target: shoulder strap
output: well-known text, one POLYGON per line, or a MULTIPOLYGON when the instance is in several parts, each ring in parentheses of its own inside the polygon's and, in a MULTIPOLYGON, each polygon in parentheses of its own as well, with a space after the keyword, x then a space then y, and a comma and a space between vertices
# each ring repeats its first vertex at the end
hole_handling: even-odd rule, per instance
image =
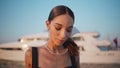
POLYGON ((32 68, 38 68, 38 48, 36 47, 32 47, 32 68))
POLYGON ((72 68, 77 68, 76 61, 75 60, 75 56, 70 56, 71 61, 72 65, 72 68))

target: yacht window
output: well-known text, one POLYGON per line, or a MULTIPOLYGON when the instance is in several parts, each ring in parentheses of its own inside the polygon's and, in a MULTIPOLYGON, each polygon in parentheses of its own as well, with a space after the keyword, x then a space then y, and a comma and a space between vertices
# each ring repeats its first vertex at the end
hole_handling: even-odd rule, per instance
POLYGON ((83 41, 84 41, 84 38, 80 36, 81 37, 73 37, 73 40, 78 41, 78 40, 83 41))
POLYGON ((105 46, 97 46, 100 50, 104 51, 108 51, 109 48, 105 46))
POLYGON ((33 41, 35 39, 31 38, 28 38, 27 41, 33 41))
POLYGON ((0 49, 7 50, 23 50, 20 48, 0 48, 0 49))

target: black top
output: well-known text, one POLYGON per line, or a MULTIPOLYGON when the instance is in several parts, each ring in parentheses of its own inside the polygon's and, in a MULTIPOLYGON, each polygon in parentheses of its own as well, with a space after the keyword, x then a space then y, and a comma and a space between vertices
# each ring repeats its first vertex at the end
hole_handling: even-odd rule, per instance
MULTIPOLYGON (((38 48, 36 47, 32 47, 32 68, 41 68, 39 67, 38 66, 38 48), (33 61, 33 59, 34 59, 34 60, 33 61)), ((72 65, 73 66, 65 67, 66 68, 77 68, 76 64, 75 63, 75 56, 70 56, 71 61, 72 65)))

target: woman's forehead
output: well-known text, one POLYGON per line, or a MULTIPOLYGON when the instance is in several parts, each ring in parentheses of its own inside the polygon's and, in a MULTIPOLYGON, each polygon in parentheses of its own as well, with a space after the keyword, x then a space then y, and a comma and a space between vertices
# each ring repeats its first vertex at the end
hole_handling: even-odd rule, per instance
POLYGON ((55 24, 65 26, 73 26, 74 23, 72 17, 67 14, 63 14, 65 15, 61 15, 54 18, 51 22, 53 24, 55 24))

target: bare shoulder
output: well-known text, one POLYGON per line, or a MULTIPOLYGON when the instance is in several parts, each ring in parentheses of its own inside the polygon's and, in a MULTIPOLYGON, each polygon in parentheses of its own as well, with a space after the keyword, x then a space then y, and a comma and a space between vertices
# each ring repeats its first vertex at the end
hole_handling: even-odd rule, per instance
POLYGON ((29 48, 25 53, 25 64, 26 68, 32 68, 32 48, 29 48))
MULTIPOLYGON (((25 56, 27 56, 31 57, 32 55, 32 47, 31 47, 27 49, 25 53, 25 56)), ((34 48, 42 49, 45 47, 43 46, 39 46, 41 47, 36 47, 34 48)))
POLYGON ((45 49, 45 45, 46 47, 45 43, 44 45, 42 45, 36 48, 38 48, 38 50, 40 50, 45 49))
POLYGON ((31 55, 32 52, 32 48, 30 46, 30 48, 26 50, 25 54, 26 56, 31 55))

